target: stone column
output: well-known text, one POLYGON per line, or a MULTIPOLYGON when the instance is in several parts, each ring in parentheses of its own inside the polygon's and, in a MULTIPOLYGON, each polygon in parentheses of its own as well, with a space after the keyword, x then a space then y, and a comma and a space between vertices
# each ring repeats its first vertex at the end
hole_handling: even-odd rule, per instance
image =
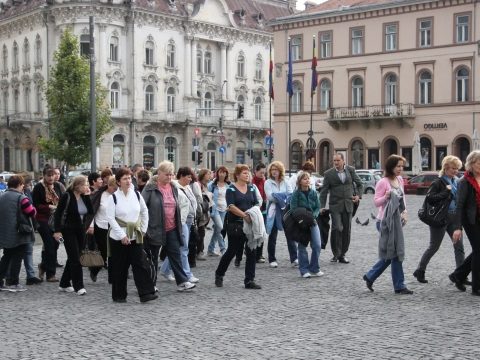
POLYGON ((192 78, 191 74, 192 68, 192 56, 193 54, 191 49, 191 45, 192 37, 190 36, 185 36, 185 61, 184 65, 185 69, 185 78, 184 82, 185 86, 184 93, 185 96, 190 96, 192 93, 192 83, 191 78, 192 78))
POLYGON ((226 62, 226 73, 225 77, 228 81, 228 82, 225 87, 226 87, 226 97, 224 97, 228 100, 234 100, 233 92, 234 80, 235 69, 235 65, 232 61, 232 45, 230 44, 226 44, 225 50, 226 62))
POLYGON ((220 44, 221 54, 221 74, 220 83, 222 87, 222 99, 228 99, 227 97, 227 93, 228 83, 223 86, 224 79, 228 81, 227 76, 227 45, 226 43, 222 43, 220 44))
MULTIPOLYGON (((109 45, 107 48, 106 39, 106 32, 107 26, 104 24, 99 24, 98 26, 99 40, 99 44, 97 44, 96 48, 98 48, 98 55, 96 61, 97 70, 103 68, 103 66, 106 66, 106 59, 105 52, 108 50, 107 58, 109 58, 109 53, 110 49, 109 45)), ((120 42, 119 44, 119 50, 120 48, 120 42)))
POLYGON ((191 95, 192 97, 196 96, 196 82, 197 78, 196 65, 196 58, 197 44, 195 38, 192 38, 191 45, 191 95))

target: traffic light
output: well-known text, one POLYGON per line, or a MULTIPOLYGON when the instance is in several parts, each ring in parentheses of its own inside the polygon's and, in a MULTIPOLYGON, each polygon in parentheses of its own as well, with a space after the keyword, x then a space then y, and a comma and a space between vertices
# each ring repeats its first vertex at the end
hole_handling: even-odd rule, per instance
POLYGON ((196 160, 196 156, 194 155, 196 155, 196 151, 192 151, 192 161, 195 161, 196 160))
POLYGON ((274 150, 272 149, 270 149, 270 157, 269 158, 270 160, 274 158, 274 150))
POLYGON ((264 157, 267 157, 268 153, 268 150, 266 149, 264 149, 263 152, 264 157))
POLYGON ((203 152, 198 152, 198 164, 202 163, 203 159, 203 152))
POLYGON ((199 137, 200 133, 200 129, 198 128, 196 128, 195 127, 194 132, 195 137, 199 137))
POLYGON ((243 118, 244 116, 244 106, 239 104, 238 107, 237 115, 237 119, 243 118))

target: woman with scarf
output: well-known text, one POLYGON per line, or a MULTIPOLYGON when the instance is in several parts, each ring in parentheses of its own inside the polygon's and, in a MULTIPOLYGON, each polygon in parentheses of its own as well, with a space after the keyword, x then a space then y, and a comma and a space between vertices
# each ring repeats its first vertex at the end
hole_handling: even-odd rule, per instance
MULTIPOLYGON (((457 182, 456 176, 459 169, 463 166, 461 161, 457 156, 449 155, 442 160, 442 167, 439 174, 439 178, 432 183, 427 193, 426 198, 431 204, 438 204, 445 201, 449 201, 449 208, 447 218, 447 224, 442 227, 437 227, 429 226, 430 232, 430 244, 422 256, 417 268, 413 274, 420 283, 429 283, 425 278, 426 268, 430 260, 440 247, 446 231, 452 239, 455 224, 454 224, 456 208, 457 182)), ((463 263, 465 258, 463 242, 461 238, 459 241, 453 243, 455 257, 456 267, 458 267, 463 263)))
POLYGON ((473 150, 467 157, 465 165, 466 172, 462 178, 458 182, 456 214, 455 219, 455 230, 452 237, 454 242, 458 242, 462 237, 462 225, 465 230, 472 248, 472 252, 465 260, 449 277, 459 290, 466 291, 464 284, 469 273, 472 272, 472 295, 480 296, 480 150, 473 150))
POLYGON ((406 216, 407 212, 405 204, 405 196, 403 184, 403 180, 401 176, 405 162, 404 158, 398 155, 393 154, 388 157, 385 164, 385 176, 376 184, 374 202, 378 210, 376 226, 380 233, 379 246, 379 260, 363 277, 368 289, 373 292, 373 283, 386 269, 391 264, 391 268, 392 280, 395 293, 405 295, 414 293, 404 285, 403 259, 404 261, 404 245, 403 228, 407 220, 406 216))

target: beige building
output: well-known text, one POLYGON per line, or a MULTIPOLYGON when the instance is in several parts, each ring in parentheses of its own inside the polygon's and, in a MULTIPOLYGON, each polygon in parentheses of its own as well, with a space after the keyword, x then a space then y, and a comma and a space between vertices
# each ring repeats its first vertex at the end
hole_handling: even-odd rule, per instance
POLYGON ((465 160, 466 156, 478 143, 475 130, 480 124, 480 88, 476 78, 479 71, 480 34, 478 1, 471 0, 420 1, 410 0, 392 2, 377 0, 330 0, 320 5, 310 6, 302 13, 276 19, 273 24, 275 51, 275 157, 296 169, 306 160, 308 133, 310 129, 310 109, 312 108, 313 151, 310 152, 319 172, 323 173, 331 164, 331 159, 334 151, 344 152, 348 163, 358 168, 378 168, 391 153, 399 153, 407 158, 407 171, 414 172, 412 154, 415 135, 419 134, 421 153, 420 170, 435 170, 440 168, 442 158, 447 154, 454 154, 465 160), (286 92, 288 64, 288 40, 290 36, 293 64, 293 95, 291 99, 291 121, 289 126, 288 106, 289 98, 286 92), (315 35, 316 39, 318 86, 315 94, 311 98, 313 39, 315 35))

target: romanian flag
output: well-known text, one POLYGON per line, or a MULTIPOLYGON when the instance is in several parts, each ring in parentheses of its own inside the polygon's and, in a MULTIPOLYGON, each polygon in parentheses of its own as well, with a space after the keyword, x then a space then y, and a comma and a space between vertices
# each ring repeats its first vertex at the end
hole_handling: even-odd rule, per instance
POLYGON ((270 53, 269 72, 269 96, 273 101, 274 97, 273 80, 273 70, 272 51, 272 47, 270 42, 270 53))
POLYGON ((311 90, 311 94, 312 98, 315 93, 317 87, 318 81, 318 77, 316 69, 317 65, 316 51, 315 36, 314 34, 313 39, 313 52, 311 70, 312 68, 312 77, 311 90))

